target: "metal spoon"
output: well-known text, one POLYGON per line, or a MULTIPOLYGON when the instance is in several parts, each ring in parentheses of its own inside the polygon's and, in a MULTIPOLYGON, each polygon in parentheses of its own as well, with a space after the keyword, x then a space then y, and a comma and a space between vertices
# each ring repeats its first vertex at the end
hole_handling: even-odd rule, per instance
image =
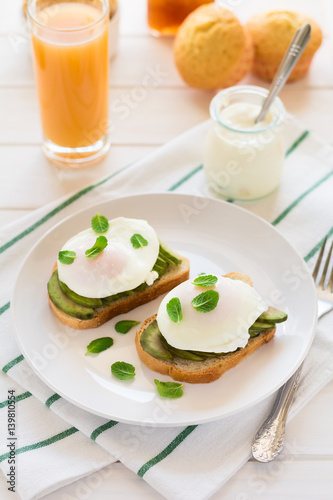
POLYGON ((304 50, 311 36, 311 25, 307 23, 297 30, 288 48, 276 74, 270 87, 268 95, 263 104, 263 106, 258 116, 255 121, 255 124, 263 120, 272 102, 284 85, 288 78, 291 72, 304 50))

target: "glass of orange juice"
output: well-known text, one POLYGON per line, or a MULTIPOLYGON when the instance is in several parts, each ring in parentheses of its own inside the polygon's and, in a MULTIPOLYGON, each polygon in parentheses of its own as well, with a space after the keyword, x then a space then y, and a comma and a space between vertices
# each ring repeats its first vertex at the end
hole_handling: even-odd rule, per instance
POLYGON ((108 0, 28 0, 28 18, 32 36, 33 55, 43 134, 43 142, 42 149, 47 157, 61 165, 75 168, 90 164, 98 160, 105 155, 110 146, 107 132, 108 128, 108 17, 109 5, 108 0))

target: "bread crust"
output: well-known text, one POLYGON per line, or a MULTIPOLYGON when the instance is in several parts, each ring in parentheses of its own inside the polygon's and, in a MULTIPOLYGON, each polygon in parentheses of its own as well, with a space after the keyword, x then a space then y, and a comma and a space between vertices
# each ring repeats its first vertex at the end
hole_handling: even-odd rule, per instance
MULTIPOLYGON (((186 257, 180 256, 182 260, 181 264, 177 266, 170 266, 164 275, 145 290, 140 292, 135 292, 132 296, 120 298, 109 306, 104 306, 95 310, 96 312, 94 318, 87 320, 78 319, 65 313, 61 310, 53 303, 48 293, 48 298, 50 306, 53 312, 62 323, 75 329, 84 329, 97 328, 114 317, 126 313, 135 308, 151 301, 170 290, 182 282, 189 278, 189 261, 186 257)), ((57 268, 55 264, 53 271, 57 268)))
POLYGON ((276 327, 261 333, 256 337, 249 339, 248 343, 245 347, 233 352, 222 355, 215 358, 208 358, 202 361, 197 361, 187 360, 176 357, 172 361, 164 360, 160 360, 155 358, 142 349, 140 338, 143 332, 156 318, 156 314, 145 320, 140 329, 137 331, 135 339, 136 348, 140 359, 149 369, 171 377, 175 380, 181 382, 186 382, 194 384, 201 383, 209 383, 214 381, 221 377, 225 372, 237 365, 263 345, 271 340, 274 336, 276 331, 276 327))

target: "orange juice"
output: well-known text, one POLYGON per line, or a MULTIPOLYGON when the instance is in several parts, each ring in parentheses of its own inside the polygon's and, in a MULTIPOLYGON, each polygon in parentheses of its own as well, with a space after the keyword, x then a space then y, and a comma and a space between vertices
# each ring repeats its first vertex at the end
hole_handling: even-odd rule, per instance
POLYGON ((210 3, 214 0, 148 0, 147 10, 148 18, 148 24, 153 34, 172 35, 176 34, 180 25, 187 16, 194 10, 201 5, 206 3, 210 3))
POLYGON ((61 148, 86 148, 106 137, 108 122, 108 15, 101 20, 103 12, 92 4, 69 1, 50 5, 36 13, 32 33, 36 77, 43 131, 45 138, 61 148))

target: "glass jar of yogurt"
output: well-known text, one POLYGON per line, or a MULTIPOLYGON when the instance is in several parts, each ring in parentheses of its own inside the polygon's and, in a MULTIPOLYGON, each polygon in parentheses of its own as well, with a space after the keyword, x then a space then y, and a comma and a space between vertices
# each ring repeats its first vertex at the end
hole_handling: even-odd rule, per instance
POLYGON ((211 190, 223 198, 243 201, 259 199, 269 194, 279 185, 281 176, 284 157, 284 148, 281 134, 282 124, 285 113, 284 107, 280 99, 276 97, 263 121, 255 124, 255 120, 268 93, 266 89, 260 87, 243 85, 231 87, 220 92, 212 99, 210 106, 210 114, 214 122, 207 136, 204 153, 204 169, 207 181, 211 190))

